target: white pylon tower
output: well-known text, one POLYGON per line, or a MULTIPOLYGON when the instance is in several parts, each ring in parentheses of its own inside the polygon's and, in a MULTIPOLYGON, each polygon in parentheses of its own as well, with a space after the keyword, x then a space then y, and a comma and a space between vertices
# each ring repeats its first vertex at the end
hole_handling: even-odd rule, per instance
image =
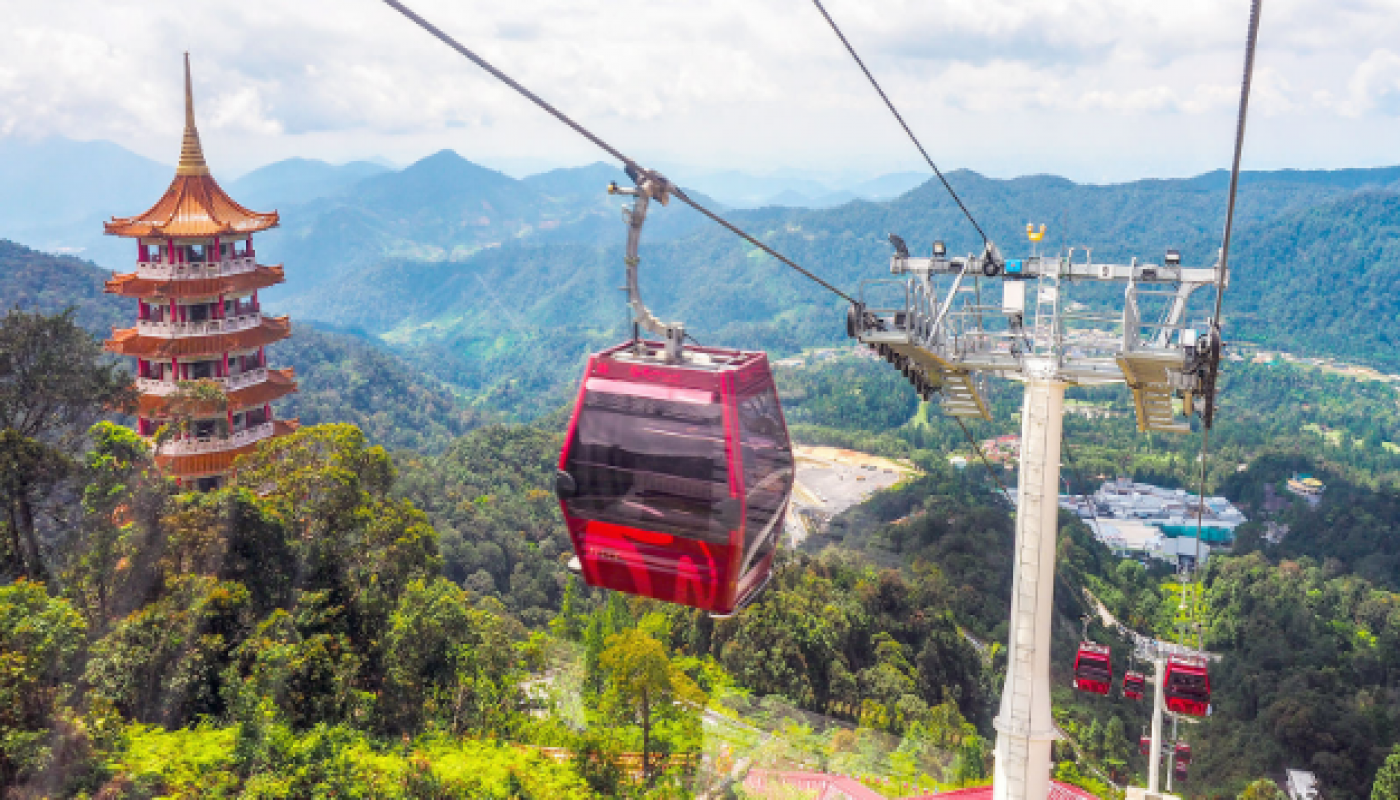
MULTIPOLYGON (((1051 745, 1057 735, 1051 712, 1050 658, 1064 393, 1068 386, 1126 383, 1133 394, 1139 431, 1189 432, 1189 416, 1208 404, 1220 353, 1218 333, 1206 318, 1187 325, 1192 296, 1198 288, 1225 284, 1221 268, 1186 268, 1173 250, 1160 263, 1096 264, 1087 252, 1077 261, 1072 249, 1057 255, 1005 260, 991 243, 981 255, 948 258, 941 242, 934 242, 931 257, 913 257, 902 239, 891 237, 896 249, 890 265, 894 279, 866 281, 848 316, 848 333, 900 368, 926 401, 938 397, 949 416, 991 418, 983 389, 987 376, 1014 379, 1025 384, 1008 666, 996 727, 994 800, 1044 800, 1050 792, 1051 745), (1122 309, 1094 311, 1067 301, 1063 293, 1075 284, 1107 282, 1124 285, 1122 309)), ((1045 233, 1027 228, 1032 243, 1045 233)))

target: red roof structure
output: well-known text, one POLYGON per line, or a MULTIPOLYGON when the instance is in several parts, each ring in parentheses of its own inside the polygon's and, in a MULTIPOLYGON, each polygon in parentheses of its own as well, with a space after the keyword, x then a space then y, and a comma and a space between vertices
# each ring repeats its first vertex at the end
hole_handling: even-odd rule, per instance
MULTIPOLYGON (((853 777, 817 772, 750 769, 745 777, 744 788, 746 792, 759 796, 787 797, 794 791, 809 793, 814 800, 886 800, 886 796, 871 789, 853 777)), ((902 800, 993 800, 993 786, 989 785, 911 796, 902 800)), ((1100 800, 1095 796, 1076 786, 1052 780, 1048 800, 1100 800)))
MULTIPOLYGON (((903 800, 991 800, 993 796, 993 787, 989 785, 936 793, 920 795, 903 800)), ((1077 786, 1052 780, 1048 800, 1100 800, 1096 796, 1077 786)))
POLYGON ((272 228, 279 223, 278 212, 260 213, 247 209, 228 196, 211 175, 205 160, 195 122, 188 53, 185 62, 185 127, 180 159, 173 181, 163 196, 150 209, 139 215, 121 218, 115 217, 104 225, 106 233, 126 237, 180 237, 249 234, 272 228))

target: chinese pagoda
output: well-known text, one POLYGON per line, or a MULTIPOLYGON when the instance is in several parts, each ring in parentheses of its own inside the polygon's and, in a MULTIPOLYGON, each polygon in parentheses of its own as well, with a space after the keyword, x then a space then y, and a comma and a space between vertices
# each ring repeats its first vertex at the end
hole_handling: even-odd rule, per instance
POLYGON ((252 235, 278 225, 278 214, 252 212, 231 199, 216 182, 206 165, 195 124, 188 53, 185 57, 185 126, 179 163, 171 186, 153 207, 141 214, 104 223, 105 233, 137 240, 136 270, 108 280, 105 291, 140 301, 136 326, 115 330, 104 346, 110 352, 137 358, 138 433, 152 438, 163 424, 179 419, 178 434, 156 445, 157 466, 186 486, 210 490, 222 485, 237 457, 253 450, 260 441, 293 432, 298 422, 275 420, 270 403, 297 390, 292 369, 268 369, 264 347, 291 335, 289 318, 263 316, 257 292, 284 281, 283 267, 256 264, 252 235))

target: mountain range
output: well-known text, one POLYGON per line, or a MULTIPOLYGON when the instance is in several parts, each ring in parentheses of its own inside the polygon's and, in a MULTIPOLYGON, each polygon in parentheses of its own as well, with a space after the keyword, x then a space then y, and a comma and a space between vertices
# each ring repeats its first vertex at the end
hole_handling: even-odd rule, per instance
MULTIPOLYGON (((250 205, 279 208, 283 225, 258 239, 261 259, 287 265, 288 282, 265 294, 269 307, 303 322, 350 332, 390 349, 458 394, 511 416, 532 417, 562 403, 587 350, 627 334, 622 295, 623 199, 606 194, 609 182, 627 185, 622 171, 605 164, 555 170, 519 180, 444 150, 398 171, 361 161, 337 167, 305 159, 280 162, 227 183, 232 196, 250 205)), ((1249 172, 1243 176, 1227 312, 1227 337, 1390 367, 1400 365, 1387 321, 1399 314, 1395 265, 1400 256, 1400 167, 1362 170, 1249 172)), ((683 320, 699 342, 791 352, 842 340, 843 302, 675 201, 665 208, 654 203, 642 240, 642 288, 645 299, 662 319, 683 320)), ((1030 249, 1022 234, 1027 222, 1048 224, 1047 252, 1075 246, 1076 258, 1157 260, 1167 248, 1179 249, 1187 263, 1210 264, 1218 248, 1228 176, 1223 170, 1187 179, 1090 186, 1047 175, 1001 180, 957 170, 947 175, 984 230, 1012 258, 1030 249)), ((694 189, 692 195, 825 279, 858 297, 869 281, 887 276, 888 233, 899 233, 918 254, 940 238, 954 254, 981 249, 979 236, 937 181, 927 181, 887 201, 853 200, 832 208, 728 208, 694 189)), ((98 230, 101 217, 145 208, 163 191, 168 169, 102 143, 65 143, 63 160, 11 143, 0 156, 1 188, 43 181, 31 204, 0 188, 0 234, 44 250, 63 230, 98 230)), ((896 191, 912 178, 897 174, 866 190, 896 191)), ((88 233, 94 254, 125 244, 88 233)), ((125 256, 92 259, 107 268, 125 266, 125 256)), ((1080 291, 1089 304, 1110 299, 1090 288, 1080 291)))
MULTIPOLYGON (((598 186, 619 176, 603 165, 516 181, 443 151, 403 171, 375 177, 336 197, 303 205, 304 219, 273 234, 262 251, 288 263, 290 279, 275 301, 295 316, 354 328, 402 349, 423 368, 473 395, 519 379, 551 393, 570 384, 584 350, 624 334, 625 315, 619 292, 625 229, 598 186), (478 225, 462 224, 479 213, 478 225)), ((1249 173, 1242 184, 1227 325, 1232 337, 1390 364, 1389 334, 1355 309, 1395 309, 1386 290, 1396 255, 1395 212, 1400 169, 1249 173)), ((788 352, 840 341, 843 303, 729 233, 674 205, 655 212, 642 237, 643 296, 661 318, 684 320, 699 341, 788 352)), ((1148 180, 1109 186, 1080 185, 1051 175, 998 180, 961 170, 948 176, 984 228, 1009 257, 1028 251, 1023 232, 1026 222, 1047 222, 1051 233, 1041 246, 1051 251, 1075 245, 1078 258, 1158 260, 1167 248, 1179 249, 1188 263, 1210 264, 1218 250, 1228 176, 1217 172, 1182 180, 1148 180)), ((888 232, 900 233, 918 253, 941 238, 953 253, 978 250, 977 233, 937 182, 931 181, 884 203, 857 200, 829 209, 782 208, 728 209, 729 219, 836 285, 858 295, 865 281, 887 275, 888 232)), ((1090 303, 1108 296, 1091 288, 1082 293, 1090 303)))

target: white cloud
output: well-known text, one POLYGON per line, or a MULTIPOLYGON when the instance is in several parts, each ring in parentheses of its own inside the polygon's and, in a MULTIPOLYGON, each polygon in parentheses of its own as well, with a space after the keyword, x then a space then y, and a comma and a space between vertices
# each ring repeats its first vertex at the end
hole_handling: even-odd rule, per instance
POLYGON ((1338 106, 1340 112, 1350 117, 1360 117, 1372 112, 1400 115, 1400 55, 1388 49, 1381 48, 1374 51, 1357 67, 1348 82, 1348 98, 1338 106))
MULTIPOLYGON (((579 162, 598 155, 524 101, 376 0, 243 0, 230 2, 67 0, 61 4, 26 3, 7 8, 7 46, 0 50, 0 136, 106 138, 171 161, 180 124, 179 52, 192 50, 201 129, 211 155, 243 168, 286 155, 349 157, 379 154, 406 160, 447 145, 481 161, 579 162)), ((1209 0, 826 0, 826 6, 939 158, 998 174, 1013 168, 1004 151, 1055 172, 1089 161, 1123 177, 1151 168, 1186 172, 1220 165, 1228 152, 1249 2, 1209 0), (1164 144, 1219 138, 1219 150, 1198 146, 1146 168, 1142 159, 1144 122, 1164 144)), ((412 0, 415 9, 529 87, 639 157, 741 167, 860 163, 876 168, 917 168, 917 159, 817 11, 805 0, 537 0, 516 4, 475 0, 412 0)), ((1264 11, 1254 103, 1264 123, 1251 127, 1251 137, 1276 136, 1257 151, 1290 165, 1384 159, 1400 127, 1400 55, 1400 0, 1269 0, 1264 11), (1303 118, 1313 133, 1305 140, 1289 137, 1303 118)))

